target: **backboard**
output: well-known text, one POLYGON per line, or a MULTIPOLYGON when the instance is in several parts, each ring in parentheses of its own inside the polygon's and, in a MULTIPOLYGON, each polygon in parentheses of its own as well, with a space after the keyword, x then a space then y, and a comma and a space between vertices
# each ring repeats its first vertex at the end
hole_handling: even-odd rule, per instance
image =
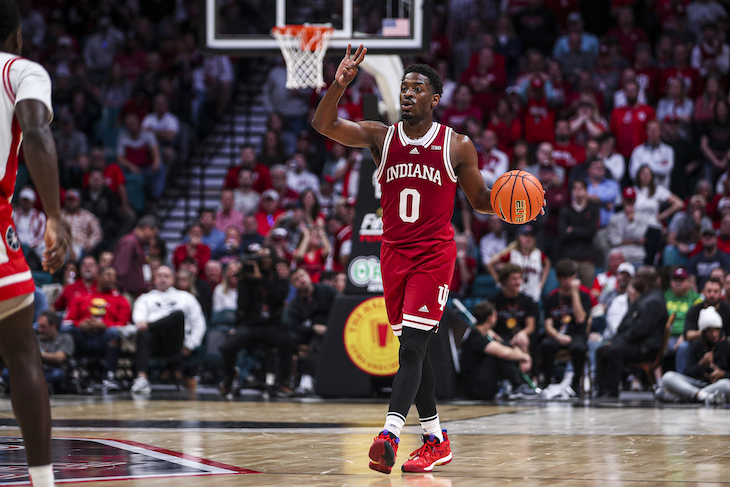
POLYGON ((429 51, 432 0, 201 0, 203 4, 202 46, 206 51, 244 56, 273 55, 280 54, 280 48, 270 33, 271 27, 295 24, 331 24, 335 29, 329 45, 329 50, 340 55, 349 44, 364 44, 371 54, 410 54, 429 51))

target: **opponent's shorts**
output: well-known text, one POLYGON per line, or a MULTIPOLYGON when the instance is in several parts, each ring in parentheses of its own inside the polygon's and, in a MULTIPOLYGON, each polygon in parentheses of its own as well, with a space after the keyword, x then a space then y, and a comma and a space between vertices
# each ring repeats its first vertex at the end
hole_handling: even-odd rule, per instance
POLYGON ((381 243, 381 270, 386 307, 389 321, 395 335, 400 336, 403 326, 426 331, 436 331, 449 295, 449 287, 452 281, 456 258, 456 245, 454 241, 434 242, 427 247, 392 246, 385 243, 381 243))

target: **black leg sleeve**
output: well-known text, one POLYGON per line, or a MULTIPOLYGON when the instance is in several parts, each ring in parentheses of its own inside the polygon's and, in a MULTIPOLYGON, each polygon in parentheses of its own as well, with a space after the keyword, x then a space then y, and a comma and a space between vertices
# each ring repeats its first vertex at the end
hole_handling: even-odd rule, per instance
POLYGON ((423 363, 425 359, 429 340, 432 332, 418 330, 404 326, 400 337, 399 360, 399 369, 393 381, 389 412, 395 412, 406 417, 420 387, 423 370, 423 363))
POLYGON ((432 418, 437 414, 435 396, 435 380, 431 362, 430 343, 427 347, 426 355, 423 362, 421 380, 420 385, 415 398, 415 403, 420 418, 432 418))

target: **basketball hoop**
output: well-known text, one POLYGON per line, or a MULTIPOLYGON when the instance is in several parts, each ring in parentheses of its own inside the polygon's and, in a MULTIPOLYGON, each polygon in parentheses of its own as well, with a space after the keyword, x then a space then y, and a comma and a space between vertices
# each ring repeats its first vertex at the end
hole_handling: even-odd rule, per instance
POLYGON ((286 89, 296 89, 310 87, 319 90, 326 85, 323 79, 323 62, 330 37, 334 31, 334 27, 327 25, 287 25, 272 27, 271 34, 277 40, 286 64, 287 72, 287 78, 286 89))

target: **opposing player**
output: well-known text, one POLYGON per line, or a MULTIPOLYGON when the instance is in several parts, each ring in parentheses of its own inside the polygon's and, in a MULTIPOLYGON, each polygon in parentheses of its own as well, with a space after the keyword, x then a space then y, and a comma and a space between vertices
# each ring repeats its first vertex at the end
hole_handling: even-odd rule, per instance
POLYGON ((335 79, 318 106, 312 124, 318 132, 346 146, 369 148, 378 166, 377 176, 382 188, 383 236, 381 251, 381 266, 387 313, 393 331, 400 338, 399 369, 393 381, 391 400, 384 427, 370 449, 370 468, 389 474, 395 462, 400 433, 411 405, 415 401, 423 431, 423 444, 401 468, 407 472, 431 471, 434 466, 449 463, 452 458, 449 440, 441 429, 435 403, 434 378, 429 355, 429 339, 436 330, 447 301, 456 258, 456 248, 451 220, 455 195, 458 182, 475 209, 482 213, 493 213, 488 190, 479 171, 476 149, 469 138, 433 121, 433 111, 440 99, 443 83, 437 72, 428 66, 418 64, 407 67, 402 79, 400 100, 403 121, 391 126, 371 121, 356 123, 338 118, 337 105, 346 87, 355 77, 367 50, 361 45, 353 55, 349 47, 335 74, 335 79))
POLYGON ((13 195, 18 165, 18 150, 22 141, 27 165, 41 198, 48 219, 45 234, 46 248, 43 264, 45 271, 54 272, 63 264, 67 247, 67 231, 61 222, 58 171, 56 149, 49 125, 52 119, 51 80, 46 70, 36 63, 20 57, 22 42, 19 11, 15 0, 0 0, 0 74, 3 82, 0 91, 0 354, 9 369, 12 407, 23 435, 32 487, 53 487, 54 481, 51 459, 51 424, 50 405, 37 338, 32 327, 34 313, 33 300, 34 284, 30 270, 24 258, 12 220, 11 200, 13 195))

